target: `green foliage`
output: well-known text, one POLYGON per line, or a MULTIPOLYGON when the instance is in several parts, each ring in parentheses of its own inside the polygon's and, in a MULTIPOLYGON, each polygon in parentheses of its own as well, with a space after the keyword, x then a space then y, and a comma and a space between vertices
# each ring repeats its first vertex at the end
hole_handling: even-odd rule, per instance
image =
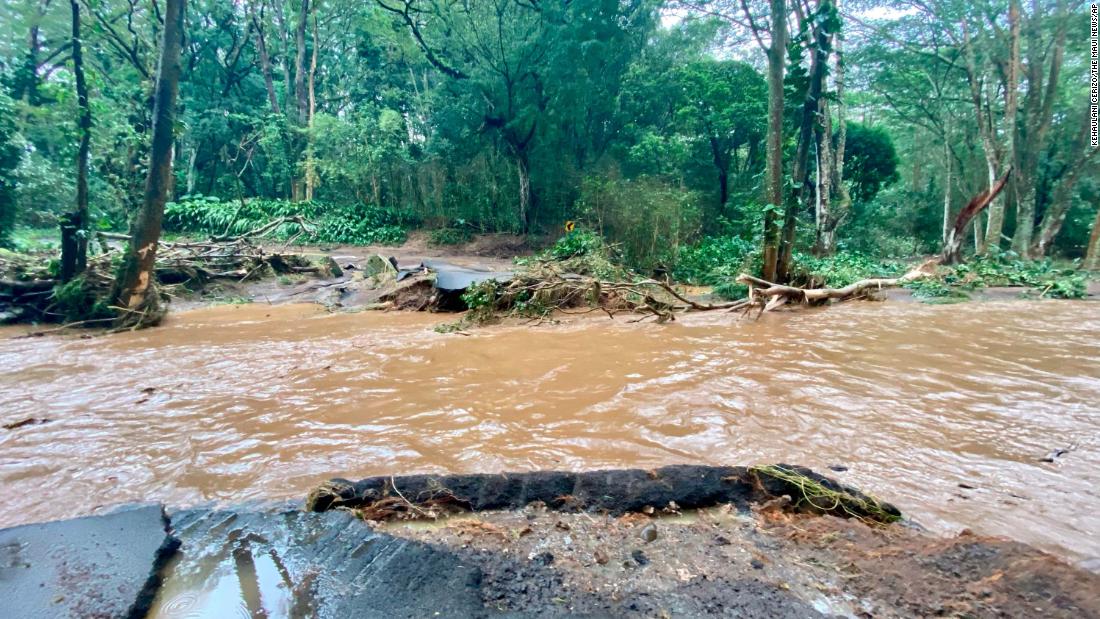
POLYGON ((593 232, 581 229, 569 233, 557 240, 553 246, 547 252, 549 257, 556 260, 564 260, 581 256, 604 255, 607 251, 606 244, 602 238, 593 232))
POLYGON ((103 295, 104 291, 91 286, 83 274, 66 283, 57 285, 53 290, 51 311, 61 316, 64 322, 70 322, 96 320, 107 320, 112 318, 116 315, 110 308, 106 299, 103 295))
MULTIPOLYGON (((311 237, 299 237, 303 241, 331 243, 398 245, 406 241, 406 227, 417 221, 411 214, 360 204, 335 206, 316 202, 293 202, 278 200, 250 200, 243 203, 222 201, 214 197, 193 196, 165 205, 165 227, 170 232, 210 235, 240 235, 256 229, 279 217, 301 215, 307 220, 316 224, 316 234, 311 237)), ((273 238, 287 239, 299 231, 297 224, 285 224, 272 233, 273 238)))
POLYGON ((867 125, 853 122, 848 124, 845 154, 845 176, 850 185, 851 197, 858 202, 869 202, 883 188, 897 181, 899 177, 897 170, 899 161, 892 138, 884 127, 867 125))
POLYGON ((0 247, 8 246, 10 240, 9 236, 16 220, 16 183, 15 172, 23 158, 14 118, 14 108, 12 100, 0 91, 0 247))
POLYGON ((964 301, 971 297, 966 292, 949 284, 940 278, 925 278, 909 282, 905 287, 911 290, 914 296, 933 303, 942 303, 964 301))
POLYGON ((653 177, 614 180, 591 177, 584 182, 577 208, 583 220, 593 228, 600 231, 607 241, 616 245, 621 253, 623 264, 643 272, 649 272, 660 266, 667 266, 673 263, 680 246, 697 232, 700 226, 701 202, 700 195, 653 177))
POLYGON ((914 295, 930 299, 964 299, 969 296, 966 292, 991 287, 1022 287, 1028 289, 1028 294, 1041 298, 1079 299, 1087 296, 1088 274, 1075 267, 1059 266, 1049 259, 1039 260, 1023 260, 1011 251, 992 254, 974 256, 969 262, 939 269, 934 277, 910 282, 906 287, 914 291, 914 295))
MULTIPOLYGON (((174 176, 175 192, 219 197, 182 199, 168 208, 168 232, 198 235, 240 234, 279 215, 302 214, 318 225, 315 243, 398 243, 412 224, 438 229, 428 239, 439 246, 461 243, 473 232, 556 231, 567 218, 579 220, 610 242, 617 261, 646 275, 670 270, 686 281, 712 284, 725 295, 741 291, 731 280, 742 270, 758 271, 767 97, 761 57, 733 61, 715 52, 728 41, 730 3, 679 11, 684 18, 664 25, 662 1, 480 2, 413 1, 413 21, 376 3, 338 0, 317 4, 318 49, 308 32, 300 47, 292 35, 296 3, 253 12, 230 0, 203 0, 187 15, 188 56, 181 76, 174 176), (307 118, 286 68, 317 51, 315 116, 307 118), (526 220, 520 216, 520 164, 531 174, 526 220), (308 173, 315 201, 302 203, 308 173), (258 31, 265 34, 267 62, 261 58, 258 31)), ((838 248, 876 257, 906 258, 939 251, 945 195, 952 214, 987 184, 982 138, 974 119, 970 78, 999 85, 1007 51, 981 6, 933 2, 876 25, 877 34, 851 39, 845 53, 849 106, 844 174, 853 201, 838 230, 838 248), (978 76, 944 65, 916 51, 963 39, 959 24, 971 25, 978 76)), ((77 135, 73 73, 66 69, 71 26, 66 10, 39 11, 26 2, 0 23, 0 81, 12 96, 0 95, 0 244, 15 226, 56 229, 56 216, 73 205, 77 135)), ((149 90, 162 23, 146 3, 97 0, 85 20, 83 38, 94 123, 89 184, 93 225, 122 231, 142 201, 150 137, 149 90), (134 46, 117 44, 118 23, 134 46)), ((1073 22, 1049 1, 1024 7, 1023 58, 1041 57, 1043 75, 1059 75, 1060 83, 1037 89, 1054 94, 1042 152, 1024 152, 1018 165, 1031 168, 1037 219, 1069 204, 1054 250, 1065 256, 1082 255, 1100 193, 1094 160, 1073 191, 1058 191, 1080 160, 1081 97, 1088 95, 1073 69, 1087 58, 1087 36, 1066 37, 1064 54, 1045 54, 1073 22), (1055 57, 1066 59, 1060 73, 1048 66, 1055 57)), ((799 23, 789 48, 785 119, 794 121, 804 103, 814 24, 839 33, 848 29, 834 3, 821 3, 799 23)), ((1005 88, 983 88, 984 110, 997 135, 1005 135, 1005 88)), ((799 277, 819 275, 841 281, 859 265, 807 263, 799 277)), ((833 140, 839 136, 835 67, 831 61, 824 99, 830 106, 833 140)), ((811 207, 799 210, 796 248, 805 249, 813 240, 811 207)), ((797 132, 788 125, 783 146, 788 182, 797 132)), ((1079 287, 1056 277, 1045 294, 1073 296, 1079 287)), ((1008 234, 1016 224, 1007 191, 1008 234)), ((285 239, 297 231, 289 225, 273 235, 285 239)))
POLYGON ((882 277, 894 277, 902 274, 906 266, 903 262, 877 259, 857 252, 840 252, 835 255, 821 258, 795 252, 792 267, 792 280, 795 284, 816 287, 842 287, 862 279, 882 277))
POLYGON ((1057 267, 1051 259, 1031 261, 1022 259, 1011 251, 993 254, 976 256, 969 262, 955 266, 953 272, 943 276, 946 282, 955 285, 967 287, 1020 286, 1030 288, 1038 297, 1057 298, 1084 298, 1087 293, 1087 274, 1074 268, 1057 267))
POLYGON ((605 280, 628 281, 632 277, 622 265, 621 257, 615 246, 610 245, 596 233, 586 229, 577 229, 557 240, 554 245, 532 258, 520 258, 516 260, 517 266, 525 268, 537 268, 539 264, 553 263, 557 269, 564 272, 596 277, 605 280))
POLYGON ((725 237, 708 237, 692 245, 681 248, 673 273, 676 279, 686 283, 700 285, 721 285, 736 277, 740 272, 753 270, 753 261, 759 259, 759 248, 757 244, 739 237, 727 236, 725 237))
POLYGON ((467 228, 460 225, 432 230, 429 234, 429 244, 437 246, 449 246, 465 244, 471 241, 473 237, 472 232, 467 228))

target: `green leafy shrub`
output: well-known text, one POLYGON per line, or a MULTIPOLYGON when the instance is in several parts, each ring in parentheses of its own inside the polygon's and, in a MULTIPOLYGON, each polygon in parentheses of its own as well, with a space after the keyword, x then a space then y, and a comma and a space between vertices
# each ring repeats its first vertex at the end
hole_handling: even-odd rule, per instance
POLYGON ((461 227, 448 227, 432 230, 429 234, 429 244, 437 246, 450 246, 468 243, 473 237, 472 233, 469 229, 461 227))
POLYGON ((116 315, 110 308, 105 297, 91 286, 82 274, 65 283, 57 285, 53 290, 51 311, 61 316, 65 322, 96 320, 108 320, 116 315))
MULTIPOLYGON (((408 228, 416 223, 415 217, 409 213, 362 204, 334 205, 317 202, 300 202, 254 199, 243 202, 223 201, 215 197, 191 196, 165 206, 165 229, 170 232, 210 235, 239 235, 258 228, 276 218, 299 215, 316 224, 316 234, 309 240, 326 243, 369 244, 399 244, 405 241, 408 228)), ((287 224, 272 232, 272 238, 287 239, 299 231, 296 224, 287 224)))
POLYGON ((754 260, 758 258, 759 250, 758 244, 736 236, 707 237, 693 245, 681 248, 673 273, 677 280, 690 284, 719 286, 725 284, 745 270, 752 270, 754 260))
POLYGON ((624 264, 643 272, 649 272, 658 267, 666 267, 672 264, 681 245, 700 230, 703 199, 700 194, 659 178, 643 177, 632 179, 613 179, 590 177, 582 182, 580 199, 576 203, 577 212, 584 221, 617 247, 624 264))
POLYGON ((589 230, 576 229, 557 240, 554 245, 533 257, 515 259, 517 266, 530 270, 535 270, 548 263, 554 263, 555 268, 563 272, 592 276, 605 280, 626 281, 633 279, 629 271, 624 267, 617 247, 609 244, 601 236, 589 230))
POLYGON ((1084 298, 1087 294, 1087 274, 1073 267, 1058 266, 1049 259, 1033 261, 1022 259, 1013 252, 1001 252, 974 256, 969 262, 939 269, 935 276, 911 282, 905 286, 912 290, 915 296, 943 301, 968 298, 967 292, 989 287, 1023 287, 1039 298, 1056 298, 1069 299, 1084 298))
POLYGON ((795 252, 791 268, 791 282, 795 285, 814 287, 842 287, 863 279, 882 277, 896 277, 903 273, 905 266, 902 262, 876 259, 858 252, 840 252, 834 255, 821 258, 795 252))
POLYGON ((957 265, 942 277, 947 283, 966 288, 1001 286, 1020 286, 1029 288, 1036 292, 1038 296, 1049 298, 1084 298, 1087 293, 1087 277, 1085 273, 1074 268, 1057 267, 1050 259, 1032 261, 1022 259, 1013 252, 1001 252, 976 256, 970 262, 957 265))

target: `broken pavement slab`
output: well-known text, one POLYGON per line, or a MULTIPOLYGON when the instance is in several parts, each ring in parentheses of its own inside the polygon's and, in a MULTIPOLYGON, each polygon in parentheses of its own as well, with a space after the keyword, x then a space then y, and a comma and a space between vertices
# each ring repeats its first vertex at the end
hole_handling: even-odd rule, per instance
POLYGON ((186 509, 172 513, 173 527, 182 541, 181 550, 165 571, 164 583, 149 616, 154 617, 224 617, 234 608, 249 616, 336 617, 469 617, 486 615, 480 589, 481 571, 447 549, 378 532, 348 512, 310 513, 293 508, 262 511, 186 509))
POLYGON ((110 514, 21 526, 0 530, 0 598, 4 616, 24 619, 82 617, 144 617, 159 585, 159 571, 178 546, 178 541, 169 533, 168 520, 161 505, 150 505, 123 509, 110 514))
POLYGON ((423 262, 422 266, 435 274, 435 287, 446 292, 458 292, 463 291, 474 285, 491 280, 506 282, 513 280, 514 274, 508 271, 492 271, 460 266, 443 261, 432 260, 423 262))

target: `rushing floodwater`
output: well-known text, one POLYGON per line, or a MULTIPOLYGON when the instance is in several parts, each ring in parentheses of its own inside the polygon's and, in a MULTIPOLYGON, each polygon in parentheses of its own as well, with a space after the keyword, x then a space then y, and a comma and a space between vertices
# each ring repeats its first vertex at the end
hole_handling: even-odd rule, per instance
POLYGON ((311 306, 223 306, 176 315, 162 328, 90 339, 64 338, 0 339, 0 424, 45 417, 50 422, 0 431, 0 526, 90 513, 119 502, 160 500, 174 505, 301 496, 327 478, 422 472, 476 472, 554 468, 648 467, 672 463, 736 464, 786 462, 814 466, 845 465, 849 471, 831 474, 891 501, 928 528, 945 532, 965 528, 1019 539, 1076 559, 1100 556, 1100 304, 1088 302, 1005 302, 948 306, 892 303, 852 303, 820 311, 769 314, 757 321, 723 313, 688 316, 668 326, 588 319, 560 326, 488 328, 468 336, 435 334, 430 326, 452 317, 393 313, 327 314, 311 306), (1053 464, 1039 462, 1051 449, 1076 447, 1053 464))

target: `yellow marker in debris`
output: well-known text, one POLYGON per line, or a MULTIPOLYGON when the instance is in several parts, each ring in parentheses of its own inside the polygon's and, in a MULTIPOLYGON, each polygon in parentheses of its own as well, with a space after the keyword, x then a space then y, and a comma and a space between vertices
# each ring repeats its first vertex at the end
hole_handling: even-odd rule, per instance
POLYGON ((571 233, 575 228, 575 222, 571 220, 565 222, 564 229, 566 233, 571 233))

